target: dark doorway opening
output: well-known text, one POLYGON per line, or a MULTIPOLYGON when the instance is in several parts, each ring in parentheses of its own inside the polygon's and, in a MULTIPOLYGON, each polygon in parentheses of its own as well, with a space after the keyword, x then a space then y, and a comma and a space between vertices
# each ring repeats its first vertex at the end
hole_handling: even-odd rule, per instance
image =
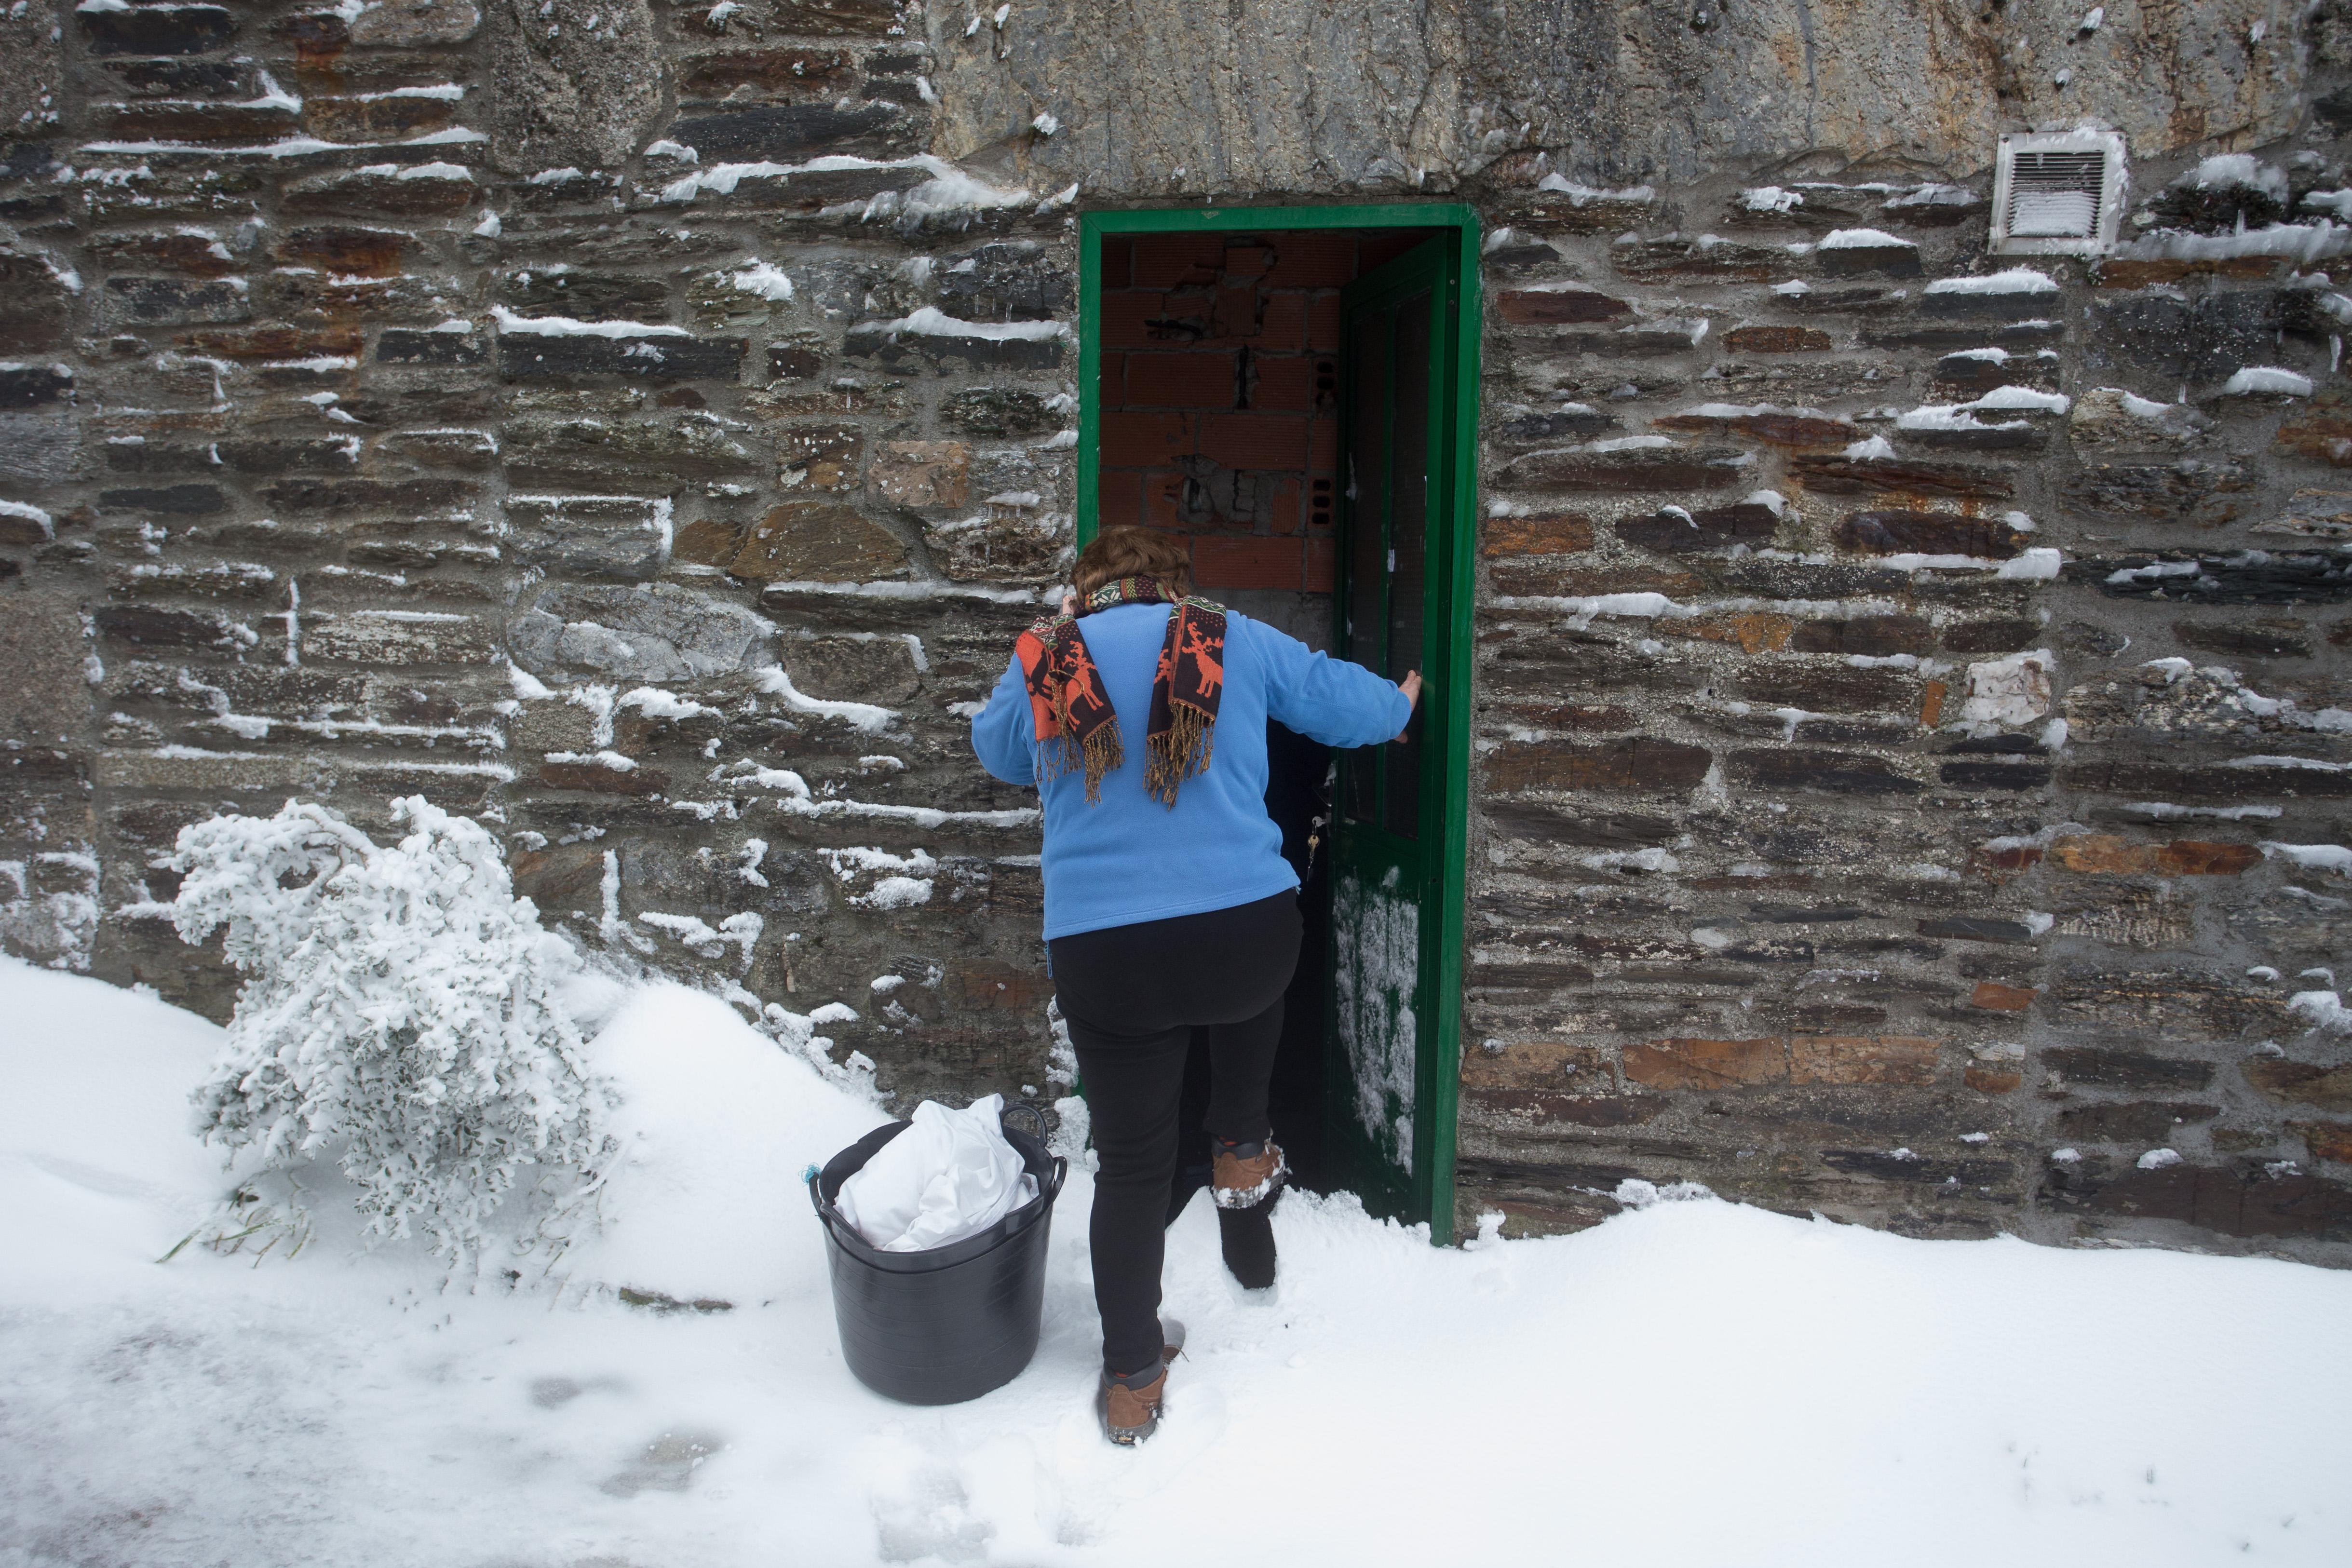
MULTIPOLYGON (((1433 1241, 1451 1241, 1463 949, 1477 386, 1479 222, 1467 206, 1433 203, 1277 208, 1098 210, 1082 214, 1077 538, 1131 523, 1184 535, 1200 589, 1234 608, 1398 680, 1417 667, 1427 684, 1405 742, 1331 753, 1297 736, 1272 736, 1266 800, 1302 879, 1307 947, 1288 999, 1271 1116, 1307 1186, 1356 1192, 1373 1213, 1428 1223, 1433 1241)), ((1206 1173, 1203 1063, 1186 1102, 1186 1199, 1206 1173)))
MULTIPOLYGON (((1269 723, 1267 810, 1283 833, 1283 854, 1300 877, 1299 900, 1303 924, 1300 963, 1285 997, 1284 1026, 1268 1098, 1275 1139, 1283 1148, 1297 1184, 1320 1193, 1345 1183, 1325 1155, 1330 1069, 1326 1052, 1329 1003, 1330 895, 1325 868, 1329 847, 1328 816, 1333 763, 1331 749, 1276 723, 1269 723)), ((1210 1179, 1208 1142, 1202 1126, 1210 1098, 1209 1054, 1197 1037, 1187 1063, 1180 1117, 1182 1132, 1179 1173, 1169 1216, 1171 1221, 1210 1179)))
MULTIPOLYGON (((1343 420, 1349 347, 1346 299, 1360 279, 1455 230, 1404 226, 1292 230, 1239 228, 1105 236, 1094 323, 1099 339, 1097 497, 1099 526, 1150 525, 1188 537, 1200 591, 1326 651, 1343 647, 1335 590, 1347 521, 1343 420)), ((1330 795, 1338 775, 1328 749, 1274 724, 1268 736, 1268 813, 1283 830, 1285 854, 1300 876, 1305 932, 1300 966, 1289 993, 1271 1094, 1271 1117, 1300 1184, 1317 1190, 1360 1184, 1326 1154, 1335 1077, 1331 1058, 1330 795)), ((1178 1207, 1208 1180, 1208 1143, 1200 1124, 1209 1097, 1205 1049, 1196 1047, 1186 1078, 1178 1207)))

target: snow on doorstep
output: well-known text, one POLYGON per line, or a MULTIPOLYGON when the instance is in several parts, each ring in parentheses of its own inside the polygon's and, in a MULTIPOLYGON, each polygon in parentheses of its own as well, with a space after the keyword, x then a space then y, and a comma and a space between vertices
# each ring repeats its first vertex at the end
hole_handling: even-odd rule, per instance
POLYGON ((190 1252, 154 1265, 222 1177, 182 1131, 185 1090, 220 1039, 215 1026, 142 995, 0 961, 0 1072, 41 1111, 1 1120, 0 1518, 57 1559, 387 1568, 605 1560, 735 1568, 915 1562, 1190 1568, 1237 1538, 1270 1562, 1414 1564, 1588 1561, 1668 1568, 1753 1564, 2197 1568, 2229 1560, 2332 1568, 2352 1554, 2340 1479, 2352 1466, 2352 1364, 2311 1352, 2352 1321, 2352 1276, 2273 1261, 1907 1238, 1718 1203, 1685 1184, 1624 1184, 1626 1213, 1576 1237, 1439 1248, 1342 1199, 1294 1192, 1275 1214, 1283 1279, 1270 1299, 1250 1300, 1223 1276, 1213 1214, 1198 1200, 1168 1232, 1167 1309, 1191 1330, 1159 1437, 1131 1454, 1103 1443, 1087 1404, 1099 1363, 1085 1247, 1093 1179, 1076 1161, 1056 1210, 1038 1357, 1013 1384, 971 1405, 917 1412, 863 1391, 840 1363, 823 1249, 800 1175, 882 1119, 711 997, 667 986, 614 995, 591 1055, 623 1088, 605 1232, 575 1254, 568 1289, 445 1291, 415 1254, 318 1246, 290 1264, 190 1252), (2199 1369, 2196 1418, 2183 1419, 2173 1368, 2199 1369), (1985 1324, 2034 1321, 1987 1356, 1985 1324), (1268 1463, 1267 1434, 1314 1435, 1268 1463), (642 1309, 586 1286, 634 1282, 642 1309), (1609 1357, 1562 1357, 1560 1345, 1595 1342, 1609 1357))

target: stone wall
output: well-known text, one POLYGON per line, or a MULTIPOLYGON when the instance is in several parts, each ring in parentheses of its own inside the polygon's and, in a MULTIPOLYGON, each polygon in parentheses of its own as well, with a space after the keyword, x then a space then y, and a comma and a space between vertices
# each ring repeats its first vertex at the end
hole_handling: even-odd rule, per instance
POLYGON ((1534 1230, 1586 1224, 1623 1178, 1682 1177, 1785 1210, 1863 1219, 1920 1234, 2161 1238, 2344 1258, 2347 1061, 2334 995, 2347 900, 2347 620, 2352 492, 2338 476, 2340 304, 2323 274, 2348 237, 2323 218, 2340 164, 2325 132, 2283 162, 2139 169, 2138 237, 2102 264, 2012 265, 1984 256, 1982 185, 1843 181, 1498 203, 1491 242, 1475 866, 1462 1139, 1462 1213, 1497 1206, 1534 1230))
POLYGON ((554 921, 624 959, 737 987, 785 1029, 868 1052, 895 1092, 1047 1083, 1034 804, 971 766, 962 724, 1061 566, 1071 522, 1073 258, 1066 205, 929 159, 923 24, 869 0, 705 11, 407 0, 351 13, 196 4, 58 9, 68 87, 11 143, 0 279, 9 667, 9 943, 221 1012, 226 984, 160 918, 173 881, 148 863, 189 819, 313 795, 380 828, 390 796, 415 792, 505 825, 518 885, 554 921))
POLYGON ((11 949, 223 1010, 224 977, 159 918, 173 879, 150 863, 190 819, 317 795, 374 826, 411 791, 503 825, 520 886, 592 949, 727 989, 784 1036, 867 1054, 898 1095, 1049 1086, 1033 804, 971 764, 962 721, 1062 572, 1073 510, 1077 205, 1463 198, 1486 220, 1486 387, 1461 1204, 1538 1230, 1590 1224, 1628 1176, 1932 1234, 2139 1240, 2352 1258, 2352 1069, 2333 999, 2346 883, 2352 431, 2340 383, 2345 22, 2326 5, 2293 29, 2252 5, 2109 6, 2097 30, 1972 5, 1339 8, 1283 4, 898 9, 887 1, 404 0, 342 7, 52 2, 0 17, 0 583, 8 785, 0 805, 0 934, 11 949), (2137 212, 2118 257, 2015 269, 1982 252, 1994 132, 2091 115, 2131 133, 2137 212))

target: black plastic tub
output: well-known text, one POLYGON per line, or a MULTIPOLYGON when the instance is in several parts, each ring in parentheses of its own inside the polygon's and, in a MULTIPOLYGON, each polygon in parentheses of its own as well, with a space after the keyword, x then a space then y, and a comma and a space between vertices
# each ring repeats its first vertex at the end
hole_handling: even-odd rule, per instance
POLYGON ((973 1399, 1008 1383, 1026 1367, 1038 1346, 1052 1209, 1067 1173, 1065 1160, 1048 1154, 1039 1139, 1007 1125, 1004 1133, 1038 1184, 1038 1195, 985 1231, 940 1248, 913 1252, 886 1252, 867 1245, 834 1205, 843 1182, 911 1123, 885 1123, 841 1152, 809 1180, 811 1196, 826 1235, 833 1296, 845 1360, 862 1384, 887 1397, 912 1405, 948 1405, 973 1399))

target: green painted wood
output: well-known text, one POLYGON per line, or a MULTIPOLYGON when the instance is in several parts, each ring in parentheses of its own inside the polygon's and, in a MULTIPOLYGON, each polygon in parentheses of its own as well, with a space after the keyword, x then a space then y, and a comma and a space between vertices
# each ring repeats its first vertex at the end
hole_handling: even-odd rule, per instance
POLYGON ((1099 470, 1102 267, 1102 229, 1097 220, 1107 215, 1087 214, 1081 218, 1078 379, 1079 403, 1076 519, 1076 540, 1081 550, 1098 531, 1100 488, 1099 470))
POLYGON ((1463 775, 1442 743, 1452 714, 1450 674, 1468 647, 1447 635, 1452 536, 1450 465, 1446 458, 1455 257, 1446 239, 1434 238, 1343 290, 1341 467, 1340 654, 1395 679, 1418 668, 1425 690, 1405 745, 1391 743, 1342 753, 1330 864, 1334 900, 1328 1147, 1343 1153, 1352 1184, 1373 1212, 1437 1221, 1439 1086, 1445 1079, 1443 1016, 1458 1012, 1458 998, 1441 986, 1445 820, 1461 816, 1463 775))
POLYGON ((1476 438, 1481 357, 1480 231, 1474 216, 1458 229, 1448 280, 1452 351, 1442 355, 1446 437, 1437 450, 1444 468, 1445 570, 1431 574, 1444 595, 1433 613, 1433 637, 1454 653, 1444 668, 1441 701, 1433 712, 1430 751, 1444 771, 1444 809, 1438 827, 1439 884, 1431 903, 1437 930, 1433 945, 1434 1035, 1424 1060, 1430 1123, 1427 1154, 1428 1216, 1433 1244, 1451 1245, 1456 1238, 1454 1190, 1459 1122, 1462 1008, 1466 946, 1467 800, 1471 780, 1476 546, 1478 521, 1476 438))
MULTIPOLYGON (((1453 231, 1436 241, 1444 256, 1433 304, 1427 588, 1423 614, 1424 639, 1433 657, 1425 662, 1423 726, 1419 896, 1421 966, 1416 993, 1414 1158, 1410 1174, 1382 1182, 1366 1201, 1411 1220, 1426 1219, 1436 1245, 1454 1241, 1462 993, 1466 921, 1466 805, 1469 774, 1476 503, 1475 443, 1480 362, 1480 223, 1475 209, 1460 203, 1386 203, 1316 206, 1193 206, 1086 212, 1080 215, 1079 437, 1076 533, 1082 547, 1099 529, 1101 241, 1116 235, 1260 229, 1270 231, 1358 227, 1426 227, 1453 231)), ((1378 1170, 1370 1143, 1333 1152, 1378 1170)))

